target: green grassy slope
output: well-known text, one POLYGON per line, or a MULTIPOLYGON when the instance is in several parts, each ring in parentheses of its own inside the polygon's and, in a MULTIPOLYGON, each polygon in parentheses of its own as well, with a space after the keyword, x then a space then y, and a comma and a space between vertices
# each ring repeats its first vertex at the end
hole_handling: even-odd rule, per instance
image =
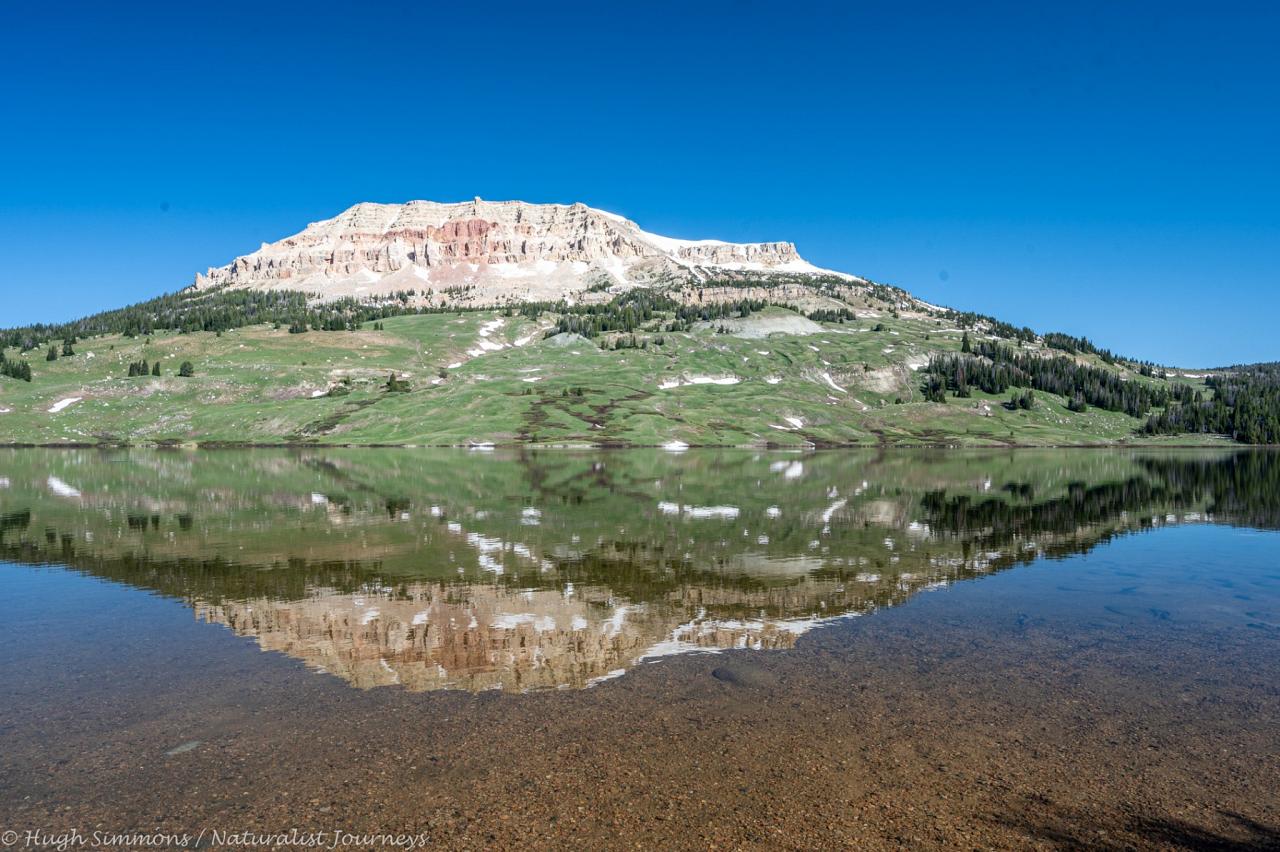
MULTIPOLYGON (((1139 420, 1093 407, 1081 415, 1067 411, 1063 398, 1039 392, 1033 411, 1007 411, 1001 398, 981 394, 940 404, 923 401, 918 371, 931 353, 959 350, 962 331, 926 314, 863 318, 854 323, 812 325, 787 309, 770 308, 749 318, 675 333, 654 329, 635 334, 648 347, 605 351, 597 341, 565 336, 543 339, 553 315, 535 321, 494 311, 402 316, 384 320, 382 330, 289 332, 262 325, 215 334, 162 332, 142 338, 107 336, 79 341, 74 356, 47 363, 32 351, 33 383, 0 377, 0 443, 64 444, 193 442, 452 445, 478 442, 556 444, 659 445, 676 441, 694 445, 916 444, 1017 445, 1161 443, 1135 435, 1139 420), (131 360, 160 361, 162 377, 126 377, 131 360), (389 393, 383 387, 391 370, 409 379, 410 393, 389 393), (195 377, 179 378, 177 367, 187 359, 195 364, 195 377), (779 327, 811 333, 768 332, 779 327)), ((1132 381, 1161 381, 1129 374, 1132 381)))

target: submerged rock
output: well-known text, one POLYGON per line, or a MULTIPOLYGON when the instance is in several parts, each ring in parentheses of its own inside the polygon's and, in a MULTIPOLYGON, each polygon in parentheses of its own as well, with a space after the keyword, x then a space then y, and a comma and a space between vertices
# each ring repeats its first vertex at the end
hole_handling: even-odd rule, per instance
POLYGON ((751 688, 764 688, 774 686, 777 682, 776 677, 766 669, 746 662, 739 662, 729 666, 721 666, 712 670, 711 675, 718 680, 735 686, 751 688))

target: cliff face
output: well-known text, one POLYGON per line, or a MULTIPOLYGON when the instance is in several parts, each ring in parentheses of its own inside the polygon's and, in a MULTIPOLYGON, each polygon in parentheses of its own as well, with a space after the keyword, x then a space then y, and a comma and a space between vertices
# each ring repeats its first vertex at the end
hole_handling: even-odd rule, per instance
POLYGON ((194 289, 218 287, 305 290, 322 298, 371 297, 412 290, 419 292, 469 289, 471 300, 497 301, 558 298, 603 285, 637 286, 672 280, 700 280, 744 274, 817 274, 825 272, 803 260, 790 242, 737 244, 713 240, 679 240, 648 233, 628 219, 580 204, 566 205, 476 201, 452 204, 418 201, 399 204, 360 203, 336 217, 309 225, 301 233, 270 244, 196 278, 194 289))

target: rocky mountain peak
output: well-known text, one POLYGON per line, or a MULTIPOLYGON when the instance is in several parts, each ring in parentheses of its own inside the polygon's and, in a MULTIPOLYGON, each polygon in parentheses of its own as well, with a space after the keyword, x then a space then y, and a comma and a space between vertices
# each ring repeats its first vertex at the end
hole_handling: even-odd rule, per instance
POLYGON ((309 224, 304 230, 196 277, 194 289, 217 287, 304 290, 321 298, 372 297, 407 291, 466 289, 481 301, 557 299, 590 289, 651 285, 663 282, 777 274, 809 275, 832 274, 804 261, 790 242, 734 243, 717 240, 683 240, 648 233, 625 217, 581 204, 534 204, 518 201, 488 201, 478 198, 463 203, 412 201, 401 204, 358 203, 333 218, 309 224))

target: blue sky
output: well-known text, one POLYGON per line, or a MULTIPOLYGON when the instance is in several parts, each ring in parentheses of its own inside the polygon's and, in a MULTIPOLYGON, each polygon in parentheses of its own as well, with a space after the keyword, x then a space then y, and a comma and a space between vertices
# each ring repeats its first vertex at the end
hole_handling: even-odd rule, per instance
POLYGON ((682 237, 794 241, 809 261, 906 287, 926 299, 1044 329, 1083 334, 1128 355, 1197 367, 1279 358, 1280 271, 1280 5, 1257 3, 873 3, 494 3, 482 4, 386 3, 22 4, 10 7, 0 32, 3 132, 0 136, 0 325, 69 318, 184 287, 194 275, 361 201, 508 199, 586 203, 627 215, 651 231, 682 237))

